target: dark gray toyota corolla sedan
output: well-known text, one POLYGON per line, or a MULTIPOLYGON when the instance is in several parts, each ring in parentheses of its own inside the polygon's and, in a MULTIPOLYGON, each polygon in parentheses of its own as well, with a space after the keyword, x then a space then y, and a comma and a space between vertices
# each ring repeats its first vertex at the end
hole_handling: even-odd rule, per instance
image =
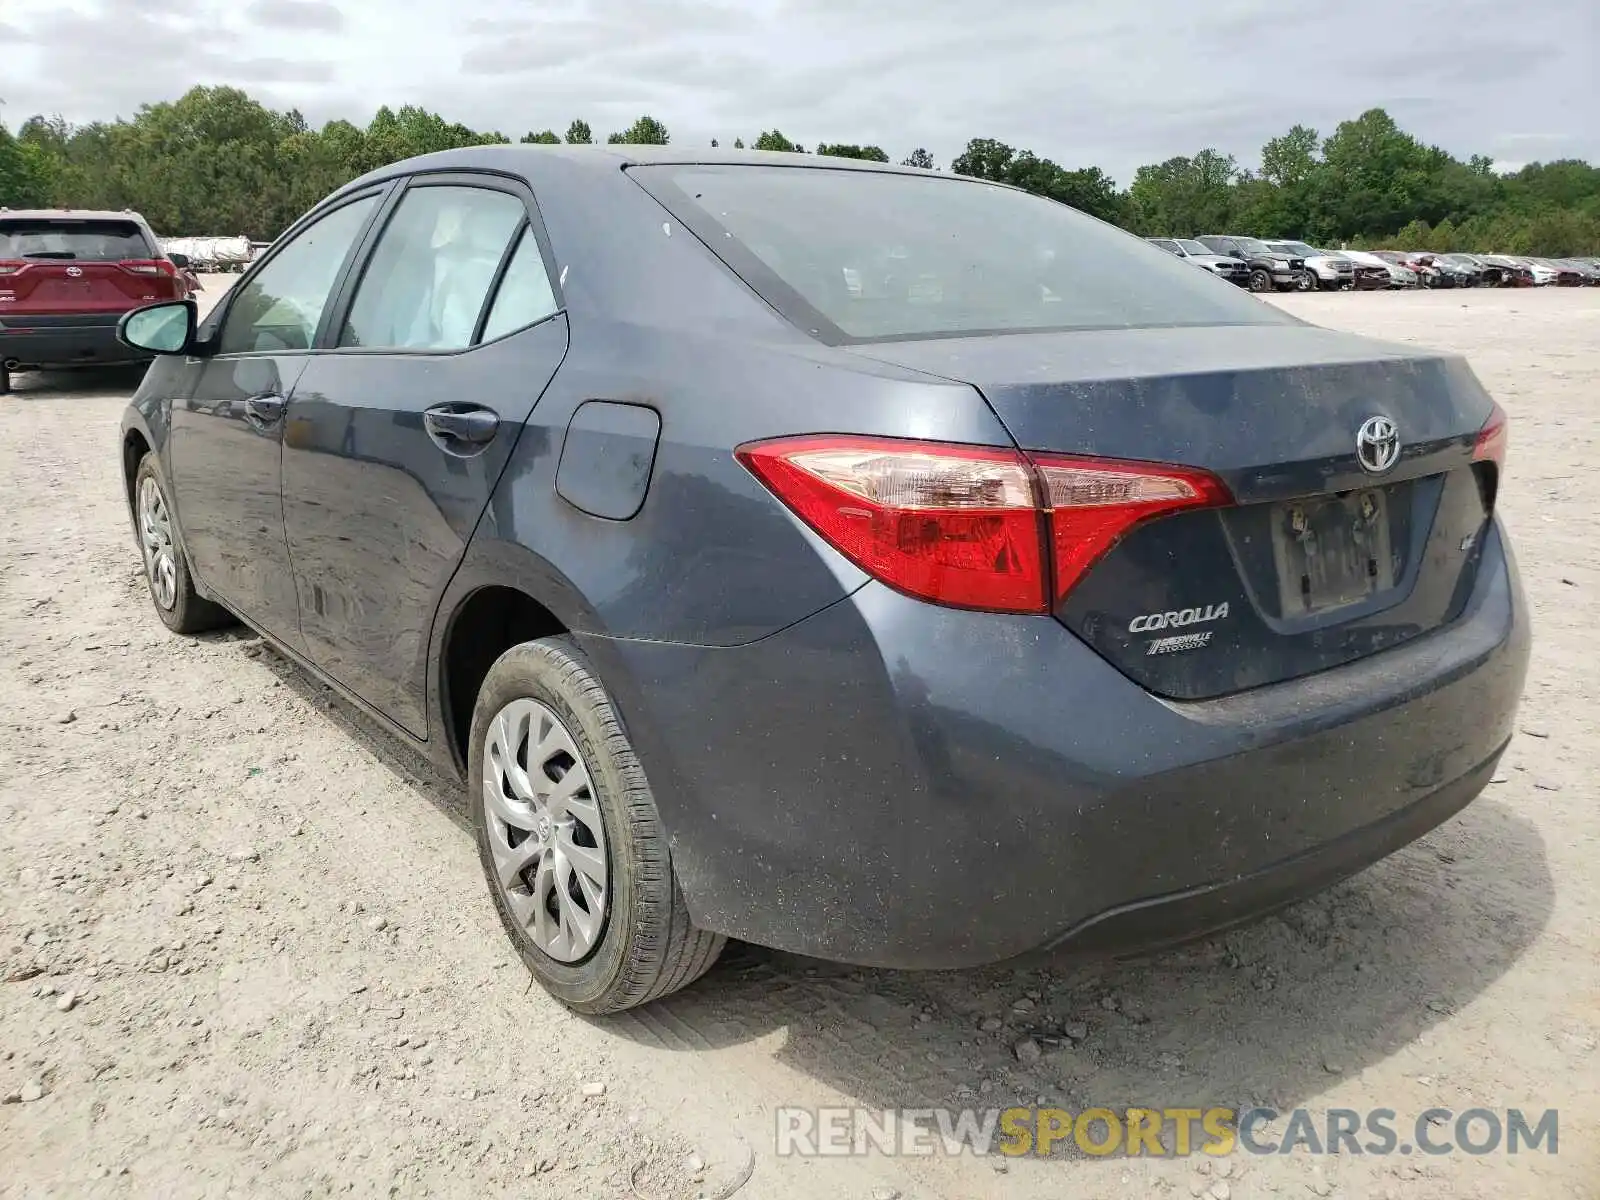
POLYGON ((1416 838, 1466 805, 1486 783, 1511 733, 1530 647, 1525 603, 1495 506, 1506 446, 1505 418, 1462 360, 1313 328, 1140 240, 1057 204, 986 182, 844 161, 627 147, 493 147, 404 161, 350 183, 285 233, 202 322, 189 302, 150 306, 124 319, 124 339, 158 355, 122 426, 127 492, 158 615, 181 634, 237 618, 467 782, 489 889, 516 947, 551 993, 586 1013, 621 1010, 682 987, 707 970, 727 937, 859 964, 959 968, 1057 946, 1131 952, 1221 928, 1328 885, 1416 838))

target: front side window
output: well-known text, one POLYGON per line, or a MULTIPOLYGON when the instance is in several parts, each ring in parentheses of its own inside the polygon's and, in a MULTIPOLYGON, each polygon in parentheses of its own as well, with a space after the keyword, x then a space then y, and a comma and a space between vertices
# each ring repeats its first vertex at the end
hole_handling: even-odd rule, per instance
POLYGON ((457 351, 470 346, 501 261, 527 215, 522 201, 510 193, 480 187, 427 185, 410 189, 386 226, 360 281, 338 342, 341 347, 406 350, 457 351))
POLYGON ((299 233, 242 285, 226 316, 219 343, 220 353, 309 350, 335 283, 353 245, 378 203, 377 194, 342 205, 299 233))
POLYGON ((829 168, 694 164, 633 167, 629 172, 720 255, 754 290, 801 328, 828 342, 1082 329, 1290 323, 1287 317, 1156 247, 1061 204, 1011 188, 957 178, 829 168))

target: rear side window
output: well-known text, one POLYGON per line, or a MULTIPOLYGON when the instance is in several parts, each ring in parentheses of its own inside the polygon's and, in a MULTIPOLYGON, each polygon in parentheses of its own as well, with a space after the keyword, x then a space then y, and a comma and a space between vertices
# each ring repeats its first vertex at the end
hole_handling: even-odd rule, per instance
POLYGON ((636 166, 630 172, 780 312, 815 336, 831 343, 1049 330, 1290 323, 1290 318, 1150 244, 1060 204, 1008 188, 962 179, 849 170, 752 166, 636 166))
POLYGON ((114 262, 158 257, 138 222, 126 220, 53 218, 0 219, 0 259, 114 262))
POLYGON ((523 202, 510 193, 469 186, 429 185, 409 190, 386 226, 357 289, 338 343, 342 347, 413 350, 452 351, 469 347, 502 259, 526 217, 523 202))
POLYGON ((481 340, 487 342, 541 321, 559 310, 553 288, 536 239, 530 229, 525 228, 490 309, 481 340))

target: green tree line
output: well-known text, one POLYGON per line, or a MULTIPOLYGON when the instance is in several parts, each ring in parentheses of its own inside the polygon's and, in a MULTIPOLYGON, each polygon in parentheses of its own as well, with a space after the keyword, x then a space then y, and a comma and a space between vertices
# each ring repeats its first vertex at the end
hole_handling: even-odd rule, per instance
MULTIPOLYGON (((1211 147, 1139 168, 1125 189, 1097 166, 1070 168, 991 138, 973 138, 949 167, 959 173, 1007 183, 1061 201, 1141 234, 1180 236, 1220 232, 1299 238, 1314 244, 1564 255, 1600 253, 1600 169, 1575 159, 1531 164, 1511 174, 1496 173, 1486 155, 1461 160, 1408 134, 1382 109, 1371 109, 1326 135, 1299 124, 1262 146, 1259 168, 1242 168, 1235 157, 1211 147)), ((31 116, 13 132, 0 122, 0 207, 57 206, 138 210, 163 234, 273 236, 330 191, 361 173, 409 156, 456 147, 512 142, 502 131, 476 131, 419 107, 381 108, 365 128, 337 119, 314 130, 298 111, 275 112, 234 87, 197 87, 178 100, 143 106, 133 118, 75 126, 58 117, 31 116)), ((607 134, 609 144, 669 144, 668 127, 646 114, 626 129, 607 134)), ((552 127, 520 135, 522 143, 595 142, 592 126, 577 118, 559 136, 552 127)), ((876 144, 820 143, 814 154, 884 162, 891 156, 876 144)), ((749 142, 754 149, 806 154, 806 148, 775 129, 760 131, 749 142)), ((918 147, 902 162, 934 169, 929 151, 918 147)))

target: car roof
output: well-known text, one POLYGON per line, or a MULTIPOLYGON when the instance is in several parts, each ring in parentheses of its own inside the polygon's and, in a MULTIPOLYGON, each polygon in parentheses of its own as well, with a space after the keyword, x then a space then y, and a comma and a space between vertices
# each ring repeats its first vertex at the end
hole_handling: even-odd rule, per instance
POLYGON ((779 315, 696 241, 672 237, 672 222, 664 222, 662 205, 637 177, 631 181, 623 168, 646 164, 729 164, 809 171, 853 171, 881 178, 883 174, 917 175, 955 187, 1012 187, 952 175, 873 162, 775 152, 620 145, 504 144, 457 148, 397 161, 355 178, 316 204, 279 237, 281 241, 342 202, 410 177, 484 174, 526 182, 532 189, 557 278, 582 281, 565 293, 569 310, 583 319, 676 327, 726 323, 746 326, 763 338, 790 337, 809 354, 818 344, 779 315))
POLYGON ((771 151, 641 145, 498 144, 451 149, 403 160, 378 168, 340 188, 340 193, 400 175, 429 171, 491 171, 525 176, 532 181, 553 170, 610 174, 635 165, 746 165, 818 170, 845 170, 952 178, 950 174, 871 161, 771 151))
POLYGON ((83 220, 116 220, 133 221, 143 224, 145 219, 138 213, 131 210, 121 210, 67 209, 63 208, 51 209, 12 209, 0 207, 0 219, 13 220, 17 219, 34 220, 69 218, 83 220))

